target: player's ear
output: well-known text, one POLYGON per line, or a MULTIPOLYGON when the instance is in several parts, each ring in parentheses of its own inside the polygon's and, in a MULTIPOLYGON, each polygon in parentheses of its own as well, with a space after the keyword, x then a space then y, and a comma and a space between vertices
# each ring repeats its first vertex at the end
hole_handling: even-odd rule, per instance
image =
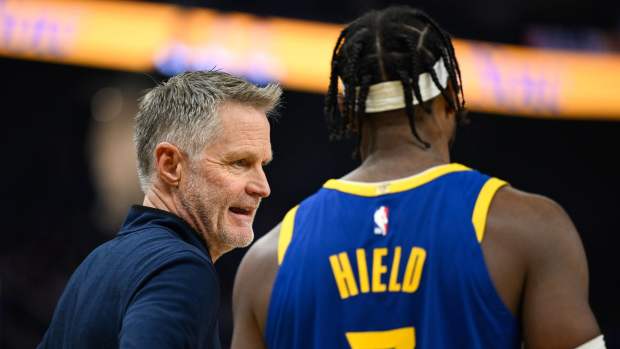
POLYGON ((340 92, 338 92, 337 97, 337 102, 338 108, 340 113, 343 114, 344 108, 344 95, 340 92))
POLYGON ((443 96, 439 96, 433 100, 432 107, 433 111, 432 115, 433 119, 438 131, 447 139, 449 146, 454 140, 456 129, 456 110, 445 100, 443 96))
POLYGON ((162 183, 172 187, 178 187, 182 174, 182 154, 179 148, 172 144, 167 142, 162 142, 157 145, 155 149, 155 167, 158 178, 162 183))
MULTIPOLYGON (((456 113, 456 109, 444 100, 444 104, 445 114, 450 117, 454 117, 456 113)), ((453 100, 456 102, 458 99, 453 88, 452 89, 452 85, 449 81, 446 91, 448 96, 453 96, 453 100)))

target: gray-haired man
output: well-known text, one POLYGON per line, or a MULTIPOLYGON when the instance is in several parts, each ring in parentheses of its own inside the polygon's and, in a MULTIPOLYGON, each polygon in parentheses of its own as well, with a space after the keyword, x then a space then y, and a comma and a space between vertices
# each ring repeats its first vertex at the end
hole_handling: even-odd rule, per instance
POLYGON ((267 115, 279 102, 281 90, 276 84, 261 88, 223 72, 210 71, 181 74, 150 90, 141 101, 136 119, 135 140, 139 162, 138 171, 145 196, 143 206, 133 206, 117 237, 99 247, 87 257, 74 273, 57 306, 53 320, 39 348, 115 348, 220 348, 217 321, 219 286, 213 263, 223 254, 235 248, 249 245, 253 238, 252 223, 261 199, 269 195, 270 189, 262 167, 272 158, 269 126, 267 115))

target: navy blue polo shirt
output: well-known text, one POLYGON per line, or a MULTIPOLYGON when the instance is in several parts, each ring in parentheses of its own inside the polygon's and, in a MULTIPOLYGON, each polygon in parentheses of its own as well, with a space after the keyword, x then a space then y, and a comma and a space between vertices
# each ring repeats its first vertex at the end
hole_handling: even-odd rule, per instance
POLYGON ((38 348, 220 348, 217 319, 220 295, 217 274, 204 242, 196 231, 180 218, 168 212, 141 206, 133 206, 117 236, 97 248, 84 260, 71 277, 58 303, 49 328, 38 348))

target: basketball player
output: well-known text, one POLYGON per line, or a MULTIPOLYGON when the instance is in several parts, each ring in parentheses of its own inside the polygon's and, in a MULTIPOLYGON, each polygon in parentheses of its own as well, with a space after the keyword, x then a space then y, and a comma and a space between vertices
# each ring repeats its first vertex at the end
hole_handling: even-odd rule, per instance
POLYGON ((301 349, 306 348, 520 348, 523 342, 526 348, 604 348, 604 341, 588 303, 588 273, 585 255, 576 228, 560 206, 547 198, 517 190, 505 182, 449 161, 449 146, 465 109, 460 73, 450 37, 427 15, 409 7, 393 7, 365 14, 343 29, 334 49, 331 78, 325 109, 332 137, 357 136, 362 164, 343 178, 328 180, 321 189, 288 212, 281 223, 253 246, 241 263, 234 291, 234 323, 233 348, 301 349), (344 84, 344 94, 338 98, 338 79, 344 84))

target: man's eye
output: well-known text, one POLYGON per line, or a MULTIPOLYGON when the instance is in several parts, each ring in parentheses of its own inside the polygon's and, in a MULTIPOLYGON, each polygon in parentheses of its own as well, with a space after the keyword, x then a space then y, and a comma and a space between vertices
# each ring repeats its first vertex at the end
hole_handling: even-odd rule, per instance
POLYGON ((248 165, 248 161, 244 159, 240 160, 237 160, 233 162, 233 165, 237 167, 247 167, 248 165))

